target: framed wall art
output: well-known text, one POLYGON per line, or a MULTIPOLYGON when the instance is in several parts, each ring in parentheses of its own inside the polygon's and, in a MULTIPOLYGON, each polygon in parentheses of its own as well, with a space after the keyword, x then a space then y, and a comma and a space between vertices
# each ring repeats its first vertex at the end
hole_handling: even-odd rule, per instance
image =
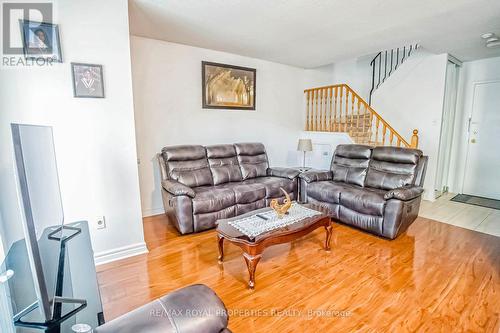
POLYGON ((103 72, 102 65, 78 63, 71 63, 72 73, 73 87, 74 97, 85 98, 104 98, 104 89, 103 72))
POLYGON ((217 63, 202 61, 202 107, 209 109, 225 109, 248 110, 255 110, 256 90, 256 69, 217 63))
POLYGON ((21 20, 20 23, 21 27, 23 48, 26 59, 40 59, 40 58, 57 62, 62 62, 62 58, 59 33, 59 29, 57 24, 30 21, 26 20, 21 20))

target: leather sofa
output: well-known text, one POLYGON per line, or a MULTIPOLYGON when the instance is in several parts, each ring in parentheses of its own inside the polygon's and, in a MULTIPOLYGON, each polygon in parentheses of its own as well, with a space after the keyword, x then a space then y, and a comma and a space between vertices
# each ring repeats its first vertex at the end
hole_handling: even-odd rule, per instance
POLYGON ((230 333, 231 331, 227 328, 228 322, 228 313, 223 303, 220 299, 211 289, 204 285, 199 284, 186 287, 173 292, 102 325, 94 329, 95 333, 181 333, 230 333))
POLYGON ((284 199, 280 187, 284 188, 294 200, 297 196, 299 170, 287 168, 270 168, 264 144, 258 143, 239 143, 231 144, 207 146, 191 145, 164 147, 158 157, 161 175, 162 197, 165 211, 180 233, 184 234, 203 231, 215 227, 216 220, 237 216, 256 209, 268 206, 272 199, 284 199))
POLYGON ((311 170, 300 174, 301 201, 317 204, 326 207, 332 212, 332 216, 335 220, 386 238, 393 239, 406 230, 409 225, 416 219, 419 209, 425 172, 428 158, 419 150, 393 147, 373 147, 362 145, 338 145, 332 159, 330 170, 323 171, 311 170))

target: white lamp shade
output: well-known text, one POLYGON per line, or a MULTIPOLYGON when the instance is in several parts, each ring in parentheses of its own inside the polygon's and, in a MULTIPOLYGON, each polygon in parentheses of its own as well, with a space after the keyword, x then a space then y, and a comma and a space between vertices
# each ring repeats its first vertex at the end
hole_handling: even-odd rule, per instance
POLYGON ((298 144, 297 150, 300 151, 305 152, 312 151, 313 149, 312 144, 312 140, 310 139, 299 139, 298 144))

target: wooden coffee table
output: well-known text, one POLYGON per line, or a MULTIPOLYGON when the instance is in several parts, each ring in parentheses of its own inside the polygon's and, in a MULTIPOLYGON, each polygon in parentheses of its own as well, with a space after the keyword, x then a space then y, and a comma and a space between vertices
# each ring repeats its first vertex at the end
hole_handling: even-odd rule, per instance
POLYGON ((310 233, 320 227, 324 227, 326 231, 325 250, 330 252, 330 242, 332 234, 331 216, 325 208, 312 205, 303 205, 310 208, 318 211, 322 213, 312 217, 306 218, 287 226, 267 232, 261 234, 252 239, 229 224, 229 222, 249 216, 268 211, 271 208, 265 208, 257 210, 232 218, 218 221, 217 230, 218 246, 219 254, 218 258, 219 264, 222 264, 224 255, 223 247, 224 239, 236 245, 243 250, 243 254, 249 273, 249 280, 248 285, 251 290, 255 287, 255 273, 257 265, 261 258, 264 250, 268 247, 274 245, 291 242, 301 237, 310 233))

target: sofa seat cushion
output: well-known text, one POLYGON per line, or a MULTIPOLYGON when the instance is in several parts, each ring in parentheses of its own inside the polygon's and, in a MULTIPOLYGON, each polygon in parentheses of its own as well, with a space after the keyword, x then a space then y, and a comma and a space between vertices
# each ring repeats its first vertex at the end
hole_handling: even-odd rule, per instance
POLYGON ((266 190, 264 185, 259 183, 251 184, 244 184, 240 182, 234 183, 227 183, 221 186, 221 187, 230 189, 234 192, 236 204, 243 204, 252 203, 266 198, 266 190))
POLYGON ((220 186, 206 186, 194 188, 195 193, 195 197, 193 199, 193 213, 197 214, 215 212, 226 208, 235 205, 236 201, 234 192, 231 188, 227 188, 220 186))
POLYGON ((296 190, 296 180, 292 180, 287 178, 282 178, 270 176, 265 177, 259 177, 247 180, 242 183, 247 184, 259 184, 265 188, 266 194, 266 199, 273 198, 279 198, 283 196, 283 194, 280 190, 280 186, 281 187, 290 194, 296 190))
POLYGON ((383 198, 386 191, 374 189, 351 186, 349 188, 345 188, 340 194, 340 205, 348 208, 356 212, 363 214, 375 216, 383 216, 386 200, 383 198))
POLYGON ((319 182, 315 182, 308 184, 307 191, 307 195, 312 198, 318 201, 336 204, 340 204, 340 198, 341 192, 346 191, 354 187, 348 184, 343 183, 339 182, 327 181, 321 181, 319 182))

